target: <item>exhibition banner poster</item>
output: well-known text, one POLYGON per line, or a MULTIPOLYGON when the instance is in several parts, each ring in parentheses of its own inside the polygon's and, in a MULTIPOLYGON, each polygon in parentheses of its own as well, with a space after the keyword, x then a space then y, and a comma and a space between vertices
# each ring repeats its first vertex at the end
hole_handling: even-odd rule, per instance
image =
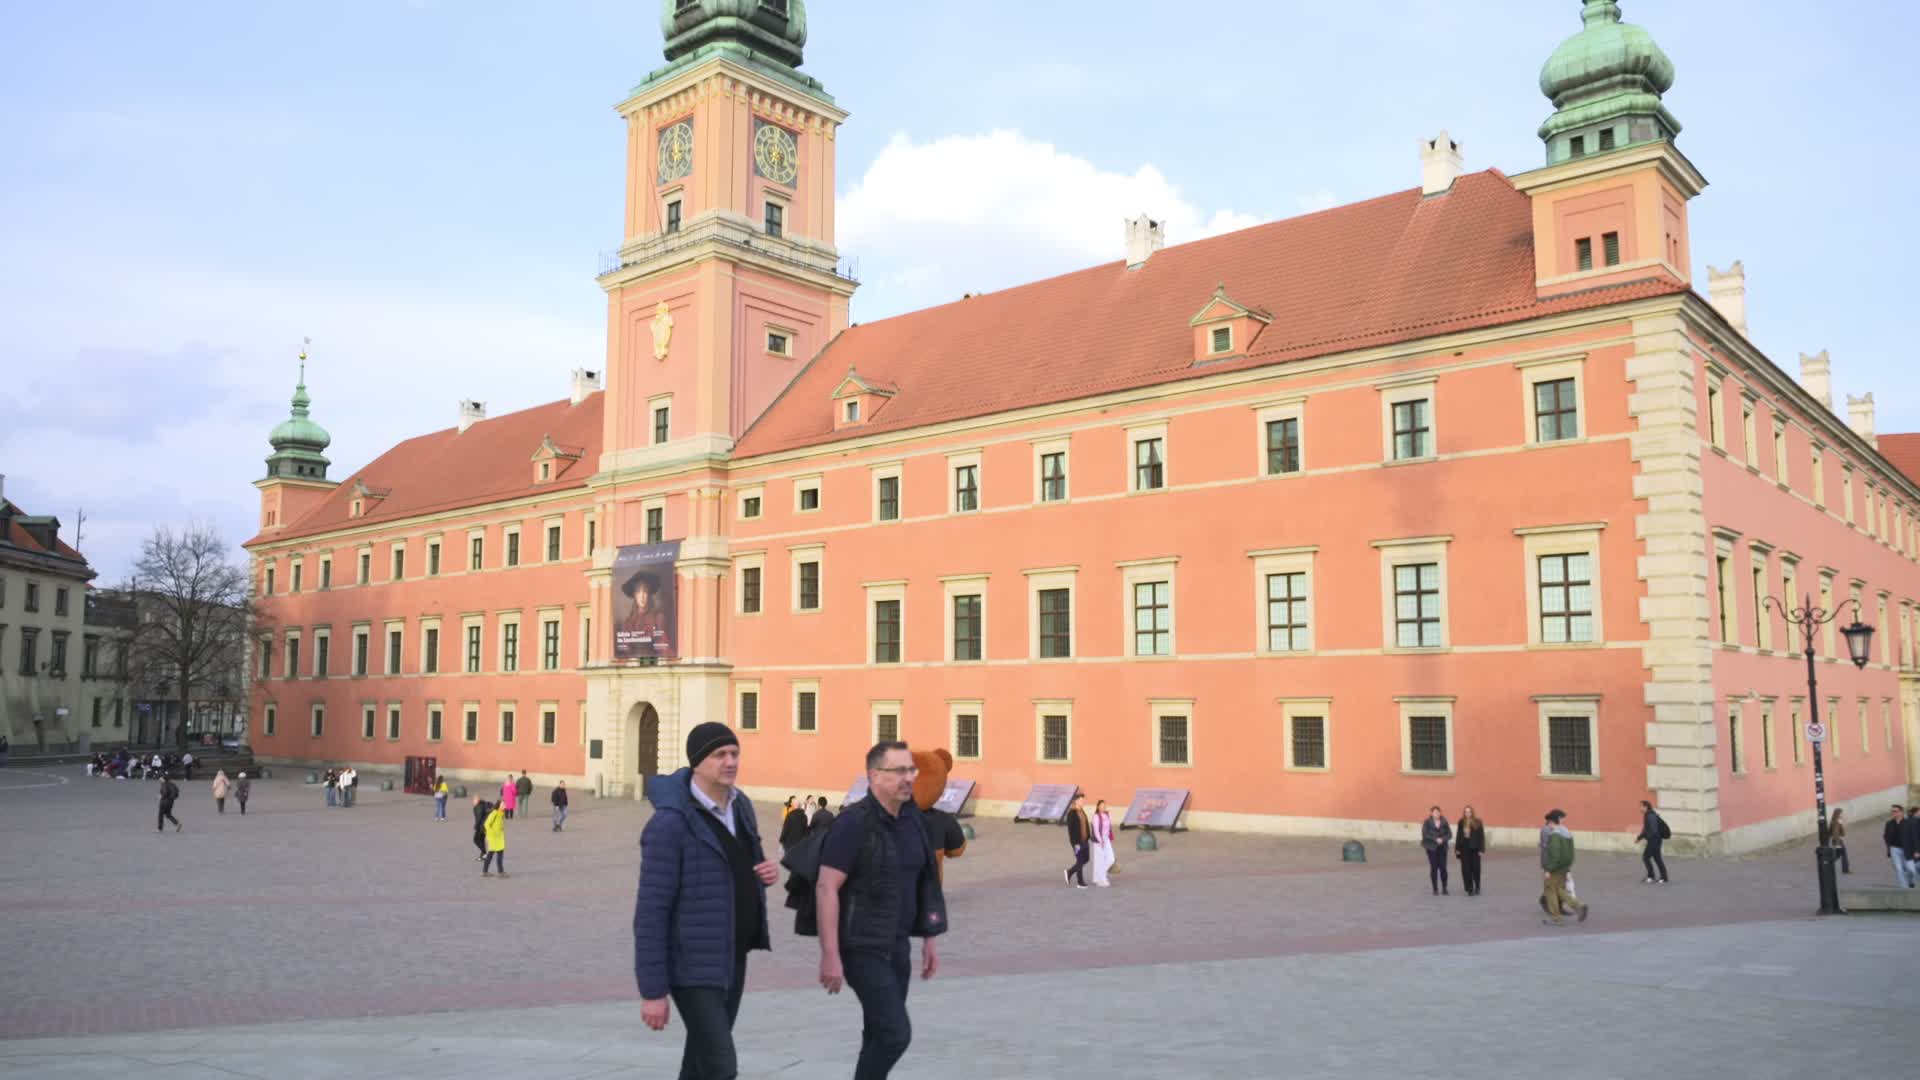
POLYGON ((677 541, 617 547, 613 568, 613 657, 618 660, 652 658, 677 659, 676 627, 677 581, 675 567, 681 543, 677 541))

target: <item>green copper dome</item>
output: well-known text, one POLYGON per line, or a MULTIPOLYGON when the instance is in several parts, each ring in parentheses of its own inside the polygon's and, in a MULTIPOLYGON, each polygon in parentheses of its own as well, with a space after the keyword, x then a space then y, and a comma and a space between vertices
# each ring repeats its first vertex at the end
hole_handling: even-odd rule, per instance
POLYGON ((329 461, 322 453, 330 444, 330 434, 309 417, 310 398, 304 383, 304 367, 306 356, 304 350, 300 356, 300 376, 291 403, 291 417, 272 429, 268 439, 275 452, 266 460, 269 478, 295 478, 324 480, 329 461))
POLYGON ((1680 131, 1680 124, 1666 108, 1661 97, 1673 84, 1676 72, 1671 61, 1643 28, 1621 22, 1620 5, 1614 0, 1583 0, 1583 29, 1560 44, 1544 64, 1539 79, 1540 89, 1557 108, 1537 132, 1546 143, 1549 164, 1626 146, 1671 139, 1680 131))
POLYGON ((668 66, 652 72, 636 91, 716 55, 724 55, 829 101, 818 81, 795 70, 801 65, 807 36, 805 0, 661 0, 661 24, 668 66))

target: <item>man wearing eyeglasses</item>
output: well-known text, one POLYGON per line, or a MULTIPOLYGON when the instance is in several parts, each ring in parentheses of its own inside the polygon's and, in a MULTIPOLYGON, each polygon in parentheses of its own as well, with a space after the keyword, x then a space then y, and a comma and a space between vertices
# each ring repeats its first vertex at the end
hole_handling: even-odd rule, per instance
POLYGON ((824 839, 815 899, 821 951, 820 982, 830 995, 850 985, 863 1008, 862 1042, 854 1080, 883 1080, 906 1051, 912 1038, 906 1000, 912 975, 911 937, 922 937, 921 978, 932 979, 939 968, 935 938, 947 930, 945 903, 924 819, 911 797, 917 771, 905 742, 878 742, 866 755, 869 795, 841 812, 824 839))

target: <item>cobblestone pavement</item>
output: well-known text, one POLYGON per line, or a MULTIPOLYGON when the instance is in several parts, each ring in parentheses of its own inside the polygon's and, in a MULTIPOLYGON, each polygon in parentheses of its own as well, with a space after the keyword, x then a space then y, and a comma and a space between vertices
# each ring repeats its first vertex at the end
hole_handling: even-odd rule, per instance
MULTIPOLYGON (((1058 828, 977 820, 978 840, 947 872, 954 932, 944 941, 942 978, 915 988, 916 1044, 901 1072, 907 1076, 1174 1075, 1477 1075, 1539 1067, 1543 1047, 1577 1046, 1560 1075, 1622 1075, 1655 1055, 1676 1075, 1805 1075, 1841 1048, 1860 1063, 1900 1064, 1920 922, 1893 916, 1813 920, 1812 858, 1804 849, 1733 861, 1669 860, 1676 884, 1642 887, 1635 857, 1583 855, 1575 876, 1595 915, 1583 928, 1540 926, 1533 850, 1497 852, 1488 859, 1484 897, 1431 897, 1417 847, 1375 844, 1365 865, 1341 865, 1338 842, 1179 833, 1150 854, 1123 847, 1114 889, 1077 891, 1059 883, 1067 849, 1058 828)), ((122 1075, 130 1055, 168 1075, 337 1075, 343 1048, 389 1075, 445 1076, 513 1059, 543 1076, 662 1075, 677 1061, 678 1034, 649 1035, 637 1023, 629 925, 643 805, 578 797, 564 834, 551 833, 541 790, 533 817, 509 824, 509 880, 479 878, 465 805, 436 825, 426 798, 366 790, 355 809, 326 809, 319 789, 284 778, 256 782, 248 815, 218 815, 199 780, 176 810, 185 831, 155 833, 153 784, 90 780, 74 770, 0 770, 0 980, 0 1075, 122 1075)), ((858 1008, 812 988, 815 949, 775 907, 773 954, 754 954, 741 1030, 746 1075, 841 1076, 849 1071, 858 1008)), ((1858 877, 1886 876, 1879 860, 1861 858, 1858 877)))

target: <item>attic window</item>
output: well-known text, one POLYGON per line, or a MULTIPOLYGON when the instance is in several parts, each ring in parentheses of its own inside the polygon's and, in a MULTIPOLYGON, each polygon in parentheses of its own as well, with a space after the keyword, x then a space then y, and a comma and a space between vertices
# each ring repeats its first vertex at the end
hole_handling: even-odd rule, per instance
POLYGON ((1570 140, 1569 146, 1570 150, 1570 156, 1576 158, 1584 156, 1586 152, 1584 136, 1573 136, 1570 140))
POLYGON ((1602 151, 1607 151, 1615 148, 1615 134, 1614 130, 1609 128, 1601 131, 1598 136, 1598 149, 1602 151))
POLYGON ((1210 338, 1211 344, 1211 352, 1216 353, 1226 353, 1232 348, 1232 332, 1231 327, 1223 326, 1212 329, 1210 338))
POLYGON ((551 477, 551 462, 542 462, 540 465, 540 481, 543 482, 549 481, 551 477))
POLYGON ((847 422, 857 422, 860 417, 859 400, 850 400, 845 403, 845 418, 847 422))
POLYGON ((354 517, 362 516, 364 511, 364 505, 363 501, 359 499, 354 499, 351 505, 351 515, 354 517))
POLYGON ((1604 265, 1611 267, 1620 264, 1620 241, 1618 232, 1606 232, 1602 237, 1604 265))
POLYGON ((1588 271, 1593 269, 1593 247, 1591 238, 1578 238, 1576 242, 1576 252, 1577 270, 1582 271, 1588 271))

